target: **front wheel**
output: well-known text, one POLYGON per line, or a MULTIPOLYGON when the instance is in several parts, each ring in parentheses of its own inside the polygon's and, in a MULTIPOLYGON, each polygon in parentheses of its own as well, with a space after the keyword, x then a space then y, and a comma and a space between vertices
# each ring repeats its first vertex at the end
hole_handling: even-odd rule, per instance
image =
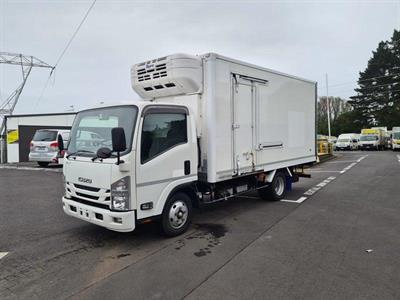
POLYGON ((269 186, 264 188, 259 189, 258 192, 259 195, 262 199, 267 200, 277 201, 284 198, 284 197, 286 193, 286 177, 284 173, 282 172, 277 172, 274 177, 274 178, 269 186))
POLYGON ((162 230, 165 235, 171 237, 179 235, 185 232, 188 228, 190 224, 192 216, 192 206, 191 199, 184 193, 177 193, 169 198, 164 207, 162 215, 162 230))

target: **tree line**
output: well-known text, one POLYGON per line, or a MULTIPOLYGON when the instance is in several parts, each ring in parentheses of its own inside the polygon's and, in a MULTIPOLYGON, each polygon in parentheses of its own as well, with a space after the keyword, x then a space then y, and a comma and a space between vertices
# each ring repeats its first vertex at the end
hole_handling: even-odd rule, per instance
MULTIPOLYGON (((394 126, 400 126, 400 31, 394 30, 392 37, 386 41, 381 41, 369 60, 365 70, 360 72, 355 93, 348 101, 337 97, 329 97, 331 112, 331 133, 336 136, 342 133, 360 132, 362 128, 368 128, 374 126, 385 126, 390 129, 394 126)), ((326 97, 320 97, 317 108, 318 128, 318 132, 324 134, 328 134, 327 121, 327 104, 326 97)))

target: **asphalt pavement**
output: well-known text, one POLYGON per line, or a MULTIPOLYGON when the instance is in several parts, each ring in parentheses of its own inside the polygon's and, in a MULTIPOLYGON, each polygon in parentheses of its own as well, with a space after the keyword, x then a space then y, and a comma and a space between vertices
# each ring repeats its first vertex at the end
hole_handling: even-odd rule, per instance
POLYGON ((307 170, 313 177, 295 184, 282 202, 266 202, 251 194, 196 211, 193 224, 185 235, 168 239, 160 236, 156 224, 143 225, 131 233, 116 233, 64 215, 61 204, 62 186, 61 173, 40 169, 27 169, 22 167, 0 168, 0 299, 7 299, 270 299, 400 299, 400 293, 400 217, 400 198, 399 194, 400 172, 400 155, 392 151, 371 152, 337 152, 337 157, 307 170))

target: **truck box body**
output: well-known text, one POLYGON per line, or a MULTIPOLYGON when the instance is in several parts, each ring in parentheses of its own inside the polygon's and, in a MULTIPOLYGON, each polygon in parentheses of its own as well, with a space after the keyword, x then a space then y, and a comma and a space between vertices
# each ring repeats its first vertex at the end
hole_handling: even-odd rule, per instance
POLYGON ((196 118, 200 155, 199 180, 215 183, 253 172, 274 170, 316 161, 316 83, 211 53, 200 56, 192 56, 181 54, 173 55, 135 65, 131 69, 133 89, 145 100, 163 103, 188 105, 196 118))

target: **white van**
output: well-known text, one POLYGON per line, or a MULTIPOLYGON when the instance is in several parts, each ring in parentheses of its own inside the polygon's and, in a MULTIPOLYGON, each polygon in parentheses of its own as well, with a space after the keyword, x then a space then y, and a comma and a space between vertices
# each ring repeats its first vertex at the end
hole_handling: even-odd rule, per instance
POLYGON ((350 133, 348 134, 343 134, 339 135, 338 140, 337 140, 335 149, 338 150, 357 150, 358 148, 358 138, 356 134, 350 133))
POLYGON ((55 163, 57 164, 62 162, 63 153, 60 153, 59 142, 60 141, 59 136, 61 136, 64 145, 63 149, 68 145, 70 130, 46 129, 41 129, 36 131, 30 144, 29 162, 30 161, 38 162, 39 166, 45 167, 49 165, 49 163, 55 163))

